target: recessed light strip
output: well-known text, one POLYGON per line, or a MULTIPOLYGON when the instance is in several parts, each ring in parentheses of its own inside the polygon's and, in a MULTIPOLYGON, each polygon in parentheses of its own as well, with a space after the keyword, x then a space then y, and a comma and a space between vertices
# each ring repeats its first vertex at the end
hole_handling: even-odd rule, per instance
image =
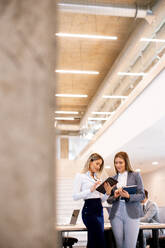
POLYGON ((112 40, 116 40, 119 39, 115 36, 111 36, 97 35, 79 34, 63 33, 56 33, 56 36, 63 37, 79 38, 95 39, 99 39, 112 40))
POLYGON ((58 69, 54 71, 58 73, 69 74, 86 74, 97 75, 100 73, 98 71, 94 71, 80 70, 66 70, 58 69))
POLYGON ((55 96, 60 97, 67 97, 80 98, 85 98, 89 96, 87 95, 83 94, 85 95, 81 94, 55 94, 55 96))
POLYGON ((108 95, 104 95, 101 97, 105 98, 114 99, 125 99, 129 97, 127 96, 122 96, 108 95))
POLYGON ((56 114, 78 114, 80 112, 76 111, 55 111, 56 114))
POLYGON ((126 76, 144 76, 148 73, 141 72, 137 73, 131 72, 118 72, 118 75, 124 76, 128 75, 126 76))
POLYGON ((153 42, 158 42, 165 43, 165 39, 161 39, 149 38, 141 38, 140 41, 153 42))
POLYGON ((55 120, 74 120, 74 117, 55 117, 55 120))

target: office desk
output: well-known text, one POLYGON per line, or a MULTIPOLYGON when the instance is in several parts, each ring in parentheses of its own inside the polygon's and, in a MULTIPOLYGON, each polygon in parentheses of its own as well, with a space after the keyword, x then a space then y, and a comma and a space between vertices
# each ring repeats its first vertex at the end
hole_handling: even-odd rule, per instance
MULTIPOLYGON (((75 232, 80 231, 78 232, 83 231, 87 231, 87 230, 84 224, 82 223, 83 224, 69 225, 58 225, 56 226, 56 230, 60 232, 75 232)), ((108 229, 107 230, 111 228, 110 223, 105 223, 104 225, 104 229, 108 229)))
MULTIPOLYGON (((69 225, 58 225, 57 224, 56 229, 58 233, 58 246, 61 247, 60 245, 62 241, 62 237, 64 232, 80 232, 87 231, 87 230, 84 224, 82 223, 83 224, 69 225)), ((110 223, 105 223, 104 225, 104 229, 107 230, 111 230, 111 228, 110 223)))
POLYGON ((165 229, 165 224, 157 223, 159 224, 155 223, 145 223, 140 225, 139 238, 139 246, 142 247, 143 247, 143 230, 152 230, 153 246, 155 248, 159 248, 159 230, 161 229, 165 229))
POLYGON ((87 231, 86 227, 82 224, 84 223, 80 224, 72 225, 58 225, 57 224, 56 229, 58 233, 57 237, 57 241, 58 247, 62 247, 62 241, 63 233, 66 232, 80 232, 87 231))
MULTIPOLYGON (((153 240, 154 248, 159 248, 159 239, 158 241, 159 233, 159 229, 165 229, 165 224, 145 223, 140 225, 139 238, 139 244, 140 248, 143 247, 143 230, 152 230, 152 234, 153 240)), ((56 230, 59 232, 60 236, 59 238, 61 239, 62 237, 63 232, 78 232, 87 231, 86 227, 82 224, 79 224, 75 225, 62 225, 56 226, 56 230)), ((104 228, 106 230, 111 230, 111 226, 110 223, 105 223, 104 228)), ((110 246, 112 244, 109 244, 109 248, 110 246)))

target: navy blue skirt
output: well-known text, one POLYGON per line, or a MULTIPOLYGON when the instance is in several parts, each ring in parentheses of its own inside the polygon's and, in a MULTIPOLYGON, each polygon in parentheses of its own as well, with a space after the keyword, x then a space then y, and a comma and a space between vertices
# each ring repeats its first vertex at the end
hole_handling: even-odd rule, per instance
POLYGON ((85 201, 82 212, 82 218, 84 223, 87 228, 88 232, 88 240, 87 247, 90 248, 105 248, 104 228, 104 226, 103 209, 102 205, 101 200, 100 198, 96 198, 92 199, 89 199, 85 200, 85 201))

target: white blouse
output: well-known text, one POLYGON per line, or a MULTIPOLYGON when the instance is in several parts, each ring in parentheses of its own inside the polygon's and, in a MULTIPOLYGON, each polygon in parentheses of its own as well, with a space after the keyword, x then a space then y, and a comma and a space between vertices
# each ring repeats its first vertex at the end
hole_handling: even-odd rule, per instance
POLYGON ((94 175, 95 179, 90 176, 90 172, 88 170, 88 172, 80 174, 80 173, 76 175, 74 183, 73 192, 73 198, 74 200, 78 200, 83 199, 83 200, 87 199, 96 198, 101 198, 102 201, 104 201, 108 199, 109 195, 105 194, 104 195, 95 190, 96 191, 91 192, 90 188, 96 183, 97 177, 96 179, 96 175, 94 175))
POLYGON ((126 186, 127 184, 128 171, 124 171, 126 172, 120 173, 118 174, 118 178, 117 181, 118 179, 117 188, 120 188, 126 186))

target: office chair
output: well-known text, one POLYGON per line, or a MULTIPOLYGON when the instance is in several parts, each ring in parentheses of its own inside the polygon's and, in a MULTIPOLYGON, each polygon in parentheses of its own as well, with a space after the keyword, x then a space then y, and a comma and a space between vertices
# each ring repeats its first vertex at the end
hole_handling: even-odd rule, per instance
POLYGON ((62 239, 62 243, 64 248, 68 248, 66 247, 72 248, 73 245, 78 242, 78 239, 73 237, 63 237, 62 239))

